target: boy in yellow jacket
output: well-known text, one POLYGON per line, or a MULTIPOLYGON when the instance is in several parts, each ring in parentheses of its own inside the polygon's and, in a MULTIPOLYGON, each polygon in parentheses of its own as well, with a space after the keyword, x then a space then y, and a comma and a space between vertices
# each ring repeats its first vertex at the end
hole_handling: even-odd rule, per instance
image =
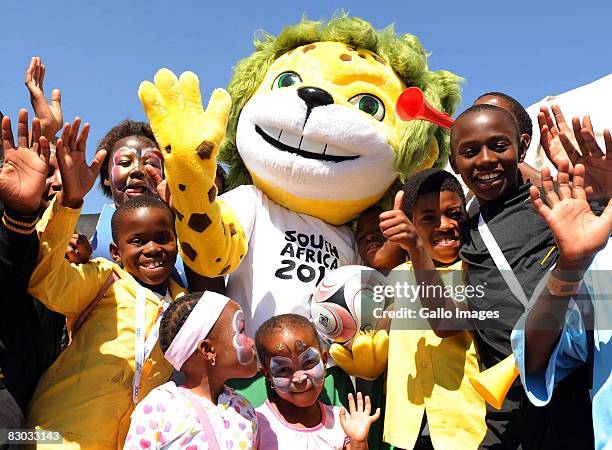
POLYGON ((461 273, 461 262, 458 257, 462 241, 461 234, 465 216, 465 202, 461 186, 455 177, 449 173, 438 169, 426 169, 410 179, 396 197, 394 209, 380 214, 380 229, 390 242, 399 244, 410 255, 410 261, 399 266, 389 276, 388 285, 400 284, 422 289, 413 297, 402 290, 395 297, 395 313, 407 312, 406 316, 397 315, 392 319, 389 340, 386 407, 384 426, 384 441, 403 449, 445 449, 450 448, 477 449, 486 432, 484 401, 469 383, 468 377, 479 373, 478 361, 474 343, 468 331, 443 332, 448 324, 445 318, 435 318, 434 313, 446 298, 430 294, 439 287, 445 290, 453 286, 448 278, 461 273))
POLYGON ((86 193, 91 189, 105 155, 105 150, 98 151, 91 166, 86 164, 85 147, 89 127, 86 123, 80 136, 78 132, 80 121, 77 117, 72 125, 67 124, 57 144, 57 157, 63 181, 62 197, 54 200, 39 223, 40 253, 36 268, 30 280, 28 291, 50 308, 65 315, 72 331, 72 343, 42 376, 30 405, 27 420, 28 427, 59 431, 64 439, 64 448, 120 448, 123 444, 133 406, 153 388, 167 381, 171 374, 171 367, 165 360, 157 342, 159 320, 164 308, 182 291, 169 277, 175 262, 177 250, 173 213, 163 202, 153 197, 141 197, 133 199, 118 208, 112 219, 113 243, 110 250, 115 263, 99 257, 83 265, 70 264, 64 257, 65 248, 71 237, 86 193))

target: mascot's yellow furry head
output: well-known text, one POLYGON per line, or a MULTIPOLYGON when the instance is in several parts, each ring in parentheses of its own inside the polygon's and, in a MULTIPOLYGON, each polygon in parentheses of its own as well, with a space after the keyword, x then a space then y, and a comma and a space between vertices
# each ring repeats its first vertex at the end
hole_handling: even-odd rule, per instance
POLYGON ((274 201, 292 210, 314 216, 332 224, 345 223, 382 198, 398 178, 402 179, 420 169, 446 163, 448 152, 448 133, 434 124, 422 121, 400 122, 395 115, 395 101, 407 86, 416 86, 422 89, 428 102, 435 108, 452 114, 460 96, 460 78, 448 71, 430 71, 427 66, 427 56, 418 39, 412 35, 396 35, 392 27, 377 32, 367 21, 343 15, 325 23, 304 20, 296 25, 286 27, 276 38, 266 34, 255 42, 256 51, 238 64, 228 87, 233 105, 221 158, 231 166, 229 182, 232 187, 252 182, 274 201))

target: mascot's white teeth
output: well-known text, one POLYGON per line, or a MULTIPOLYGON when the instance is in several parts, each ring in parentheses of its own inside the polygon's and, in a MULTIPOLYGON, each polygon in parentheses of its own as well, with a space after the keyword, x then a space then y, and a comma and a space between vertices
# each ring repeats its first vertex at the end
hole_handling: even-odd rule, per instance
POLYGON ((359 155, 351 155, 345 150, 335 145, 323 143, 288 131, 272 127, 255 125, 255 129, 260 136, 267 142, 279 150, 285 151, 310 159, 315 159, 327 161, 338 162, 357 159, 359 155))

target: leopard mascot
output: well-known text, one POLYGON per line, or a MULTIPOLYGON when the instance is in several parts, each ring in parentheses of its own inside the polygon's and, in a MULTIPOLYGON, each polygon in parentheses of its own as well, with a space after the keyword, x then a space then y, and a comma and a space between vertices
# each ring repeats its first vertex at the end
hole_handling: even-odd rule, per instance
MULTIPOLYGON (((139 96, 164 155, 166 182, 171 193, 181 254, 190 269, 206 277, 227 276, 226 294, 240 303, 245 313, 247 330, 252 335, 266 319, 285 312, 310 316, 310 297, 316 285, 328 271, 343 265, 359 263, 353 231, 346 224, 372 205, 389 202, 403 180, 420 169, 446 165, 449 149, 448 131, 425 121, 401 122, 395 115, 395 101, 407 86, 418 86, 434 108, 452 114, 460 98, 460 78, 447 71, 430 71, 427 65, 427 54, 415 35, 397 35, 392 27, 376 31, 369 22, 343 14, 326 22, 304 20, 283 29, 277 37, 266 34, 255 40, 255 52, 238 63, 227 89, 215 89, 206 110, 202 105, 198 77, 187 71, 178 78, 166 68, 157 72, 152 83, 144 80, 139 89, 139 96), (231 190, 218 198, 214 182, 218 156, 231 166, 228 180, 231 190)), ((341 366, 354 375, 372 378, 385 370, 388 336, 383 332, 361 340, 358 354, 370 356, 364 361, 354 361, 340 349, 331 350, 341 366)), ((256 404, 263 400, 247 396, 256 404)))

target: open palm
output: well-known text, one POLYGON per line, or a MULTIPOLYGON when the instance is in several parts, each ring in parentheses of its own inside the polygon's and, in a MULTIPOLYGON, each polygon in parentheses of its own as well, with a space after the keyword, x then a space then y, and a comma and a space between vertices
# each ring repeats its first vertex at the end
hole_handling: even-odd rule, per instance
POLYGON ((540 198, 538 188, 531 187, 531 196, 535 209, 547 222, 552 232, 559 249, 561 260, 588 267, 589 262, 593 255, 606 245, 612 228, 612 200, 608 205, 602 215, 598 217, 594 215, 586 199, 586 193, 584 189, 584 179, 585 169, 583 165, 579 164, 574 167, 573 183, 570 187, 569 165, 564 161, 559 167, 557 179, 559 186, 559 194, 555 193, 549 169, 542 169, 542 186, 546 203, 540 198))
POLYGON ((588 114, 583 118, 582 124, 577 116, 572 119, 572 128, 568 125, 558 105, 552 105, 551 109, 554 116, 554 120, 546 107, 542 106, 538 115, 538 121, 541 133, 540 142, 548 158, 556 167, 565 162, 569 163, 569 174, 573 176, 573 168, 578 164, 584 165, 586 169, 584 177, 584 189, 589 200, 599 201, 611 198, 612 188, 612 136, 609 130, 604 130, 605 153, 600 147, 596 140, 592 123, 588 114))
POLYGON ((369 430, 371 426, 380 416, 380 409, 376 410, 375 414, 371 415, 371 402, 368 396, 365 397, 365 404, 361 392, 357 392, 357 403, 356 405, 352 394, 348 394, 349 407, 348 415, 344 407, 341 409, 340 418, 341 425, 347 437, 353 442, 362 442, 367 441, 369 430))
POLYGON ((49 144, 45 137, 41 137, 41 127, 39 119, 34 119, 32 123, 32 145, 28 145, 28 114, 26 110, 20 110, 18 117, 18 147, 15 147, 10 118, 5 116, 2 121, 2 132, 4 155, 4 164, 0 171, 0 197, 9 207, 18 212, 27 215, 34 214, 38 210, 41 198, 44 193, 48 170, 49 156, 49 144))
POLYGON ((96 180, 98 173, 106 155, 106 150, 102 149, 97 152, 91 165, 87 165, 86 154, 86 143, 90 128, 89 124, 85 124, 79 136, 79 129, 81 121, 77 116, 72 124, 67 123, 63 130, 61 138, 57 140, 56 149, 57 157, 63 183, 62 203, 66 206, 76 208, 81 206, 84 197, 91 189, 96 180))
MULTIPOLYGON (((552 104, 551 109, 553 114, 552 117, 546 106, 541 106, 537 117, 540 130, 540 142, 549 160, 557 167, 561 162, 566 161, 570 162, 569 168, 570 174, 572 174, 574 164, 571 163, 568 155, 560 139, 560 134, 565 134, 568 138, 573 139, 576 146, 575 137, 568 125, 562 112, 558 105, 552 104)), ((578 120, 578 132, 581 127, 579 119, 575 118, 572 123, 574 125, 578 120)), ((586 116, 584 126, 590 126, 590 120, 586 116)))
POLYGON ((586 128, 580 129, 580 138, 578 142, 580 153, 576 148, 565 132, 561 133, 559 137, 573 165, 582 164, 586 169, 584 176, 584 187, 588 200, 599 201, 609 199, 612 195, 612 136, 609 130, 605 129, 603 133, 605 144, 605 153, 600 147, 596 140, 592 129, 586 128))

